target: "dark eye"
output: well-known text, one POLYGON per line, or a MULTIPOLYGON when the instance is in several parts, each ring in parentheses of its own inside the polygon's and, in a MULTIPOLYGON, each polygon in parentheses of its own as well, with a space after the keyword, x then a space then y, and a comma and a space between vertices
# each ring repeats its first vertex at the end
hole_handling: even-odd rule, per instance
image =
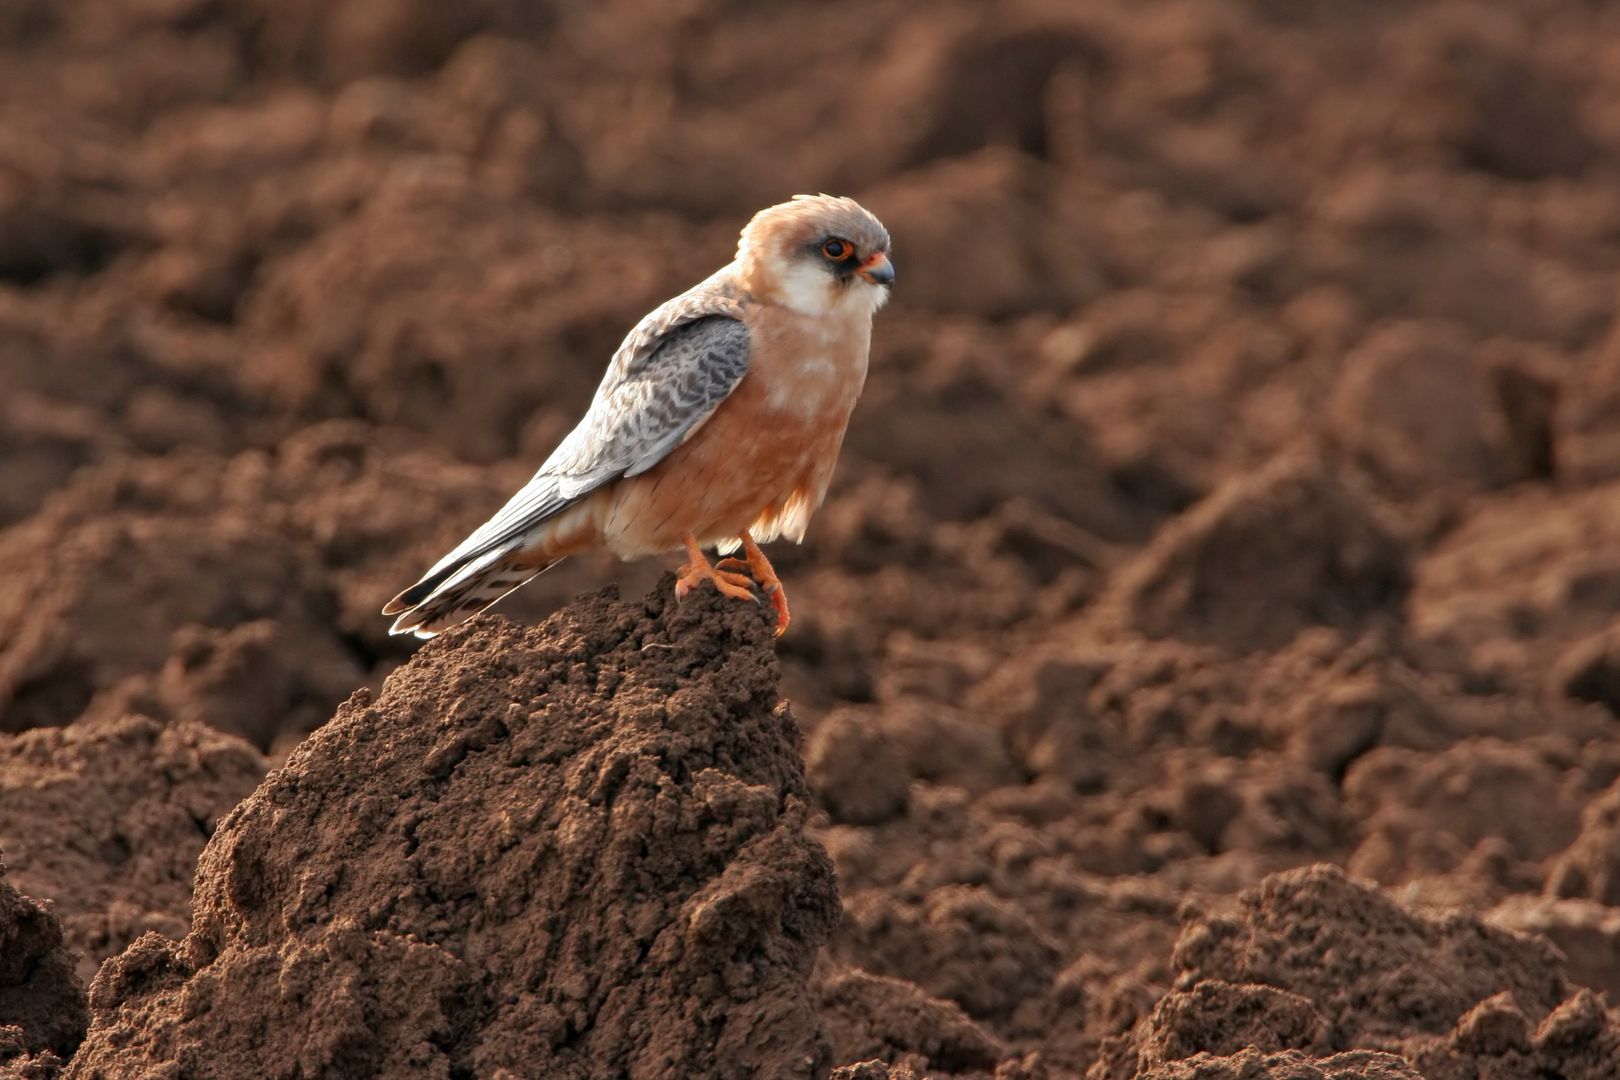
POLYGON ((823 243, 821 250, 822 254, 829 259, 838 262, 845 261, 854 254, 854 247, 848 242, 838 238, 830 238, 823 243))

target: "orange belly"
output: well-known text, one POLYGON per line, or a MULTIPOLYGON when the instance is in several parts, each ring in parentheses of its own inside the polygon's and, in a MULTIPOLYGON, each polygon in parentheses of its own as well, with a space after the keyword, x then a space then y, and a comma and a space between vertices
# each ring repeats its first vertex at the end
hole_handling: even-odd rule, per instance
POLYGON ((762 543, 780 536, 801 540, 810 516, 826 495, 851 413, 865 382, 870 335, 870 311, 830 320, 754 304, 743 314, 750 331, 750 368, 745 377, 689 439, 644 474, 611 482, 547 523, 524 556, 538 567, 571 554, 604 547, 626 560, 680 549, 684 533, 692 533, 704 547, 730 547, 745 529, 762 543))
POLYGON ((854 401, 837 400, 809 415, 795 410, 770 407, 766 380, 749 375, 687 442, 647 473, 614 483, 599 510, 601 543, 624 559, 679 549, 683 533, 691 532, 706 547, 729 543, 746 529, 765 541, 784 533, 798 541, 810 514, 825 496, 854 401))

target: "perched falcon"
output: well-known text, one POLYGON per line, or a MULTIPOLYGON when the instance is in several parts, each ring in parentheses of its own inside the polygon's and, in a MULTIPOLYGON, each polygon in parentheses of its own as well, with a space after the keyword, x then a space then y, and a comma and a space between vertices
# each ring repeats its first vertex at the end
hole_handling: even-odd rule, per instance
POLYGON ((678 573, 677 598, 707 579, 724 595, 752 600, 751 578, 774 603, 779 635, 790 622, 785 591, 757 543, 785 536, 798 543, 827 490, 851 413, 865 381, 873 315, 886 302, 894 275, 888 233, 876 218, 850 198, 805 195, 758 212, 744 229, 733 261, 702 282, 647 314, 619 346, 584 418, 506 505, 382 610, 397 617, 391 632, 430 636, 488 607, 567 556, 603 547, 624 560, 684 548, 689 561, 678 573), (704 547, 727 553, 740 547, 743 557, 710 564, 704 547))

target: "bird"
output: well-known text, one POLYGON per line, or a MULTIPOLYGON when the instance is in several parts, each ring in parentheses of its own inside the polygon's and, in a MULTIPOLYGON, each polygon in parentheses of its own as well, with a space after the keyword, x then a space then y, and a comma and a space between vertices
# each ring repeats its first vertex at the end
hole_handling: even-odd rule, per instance
POLYGON ((849 420, 865 383, 874 316, 889 298, 895 274, 889 233, 876 217, 850 197, 800 195, 757 212, 742 229, 733 261, 640 319, 618 347, 586 413, 529 480, 504 506, 383 608, 394 634, 434 635, 477 614, 569 556, 603 549, 626 561, 685 549, 675 586, 677 601, 707 580, 724 596, 758 602, 753 585, 772 603, 778 637, 792 621, 785 589, 759 545, 782 537, 801 543, 812 515, 826 497, 849 420), (740 555, 711 564, 704 551, 740 555))

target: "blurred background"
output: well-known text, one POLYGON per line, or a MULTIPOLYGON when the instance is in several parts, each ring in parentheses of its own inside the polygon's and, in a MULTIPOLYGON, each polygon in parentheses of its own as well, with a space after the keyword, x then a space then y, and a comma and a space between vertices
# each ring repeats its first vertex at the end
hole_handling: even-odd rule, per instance
MULTIPOLYGON (((1015 0, 1003 3, 422 0, 7 0, 0 15, 0 728, 0 788, 0 847, 24 891, 58 898, 76 941, 98 960, 148 926, 181 931, 199 834, 358 685, 376 685, 417 643, 389 638, 378 609, 521 485, 583 410, 617 341, 644 311, 724 264, 751 212, 804 190, 854 195, 890 227, 899 276, 832 494, 802 549, 773 550, 796 612, 781 655, 851 917, 839 954, 952 1000, 1002 1036, 1081 1064, 1162 990, 1181 889, 1233 890, 1274 869, 1325 858, 1432 898, 1487 909, 1521 893, 1620 903, 1616 848, 1581 819, 1620 772, 1620 334, 1613 331, 1620 251, 1620 7, 1588 0, 1015 0), (1141 874, 1164 900, 1086 917, 1050 896, 1054 875, 1089 885, 1141 874), (1022 959, 982 993, 948 968, 963 924, 1022 959), (983 926, 938 907, 941 888, 973 889, 998 915, 983 926), (900 910, 938 930, 886 937, 900 910), (190 809, 162 841, 163 804, 190 809)), ((639 595, 665 567, 575 559, 498 609, 528 621, 605 582, 639 595)), ((1620 988, 1614 953, 1585 979, 1620 988)))

